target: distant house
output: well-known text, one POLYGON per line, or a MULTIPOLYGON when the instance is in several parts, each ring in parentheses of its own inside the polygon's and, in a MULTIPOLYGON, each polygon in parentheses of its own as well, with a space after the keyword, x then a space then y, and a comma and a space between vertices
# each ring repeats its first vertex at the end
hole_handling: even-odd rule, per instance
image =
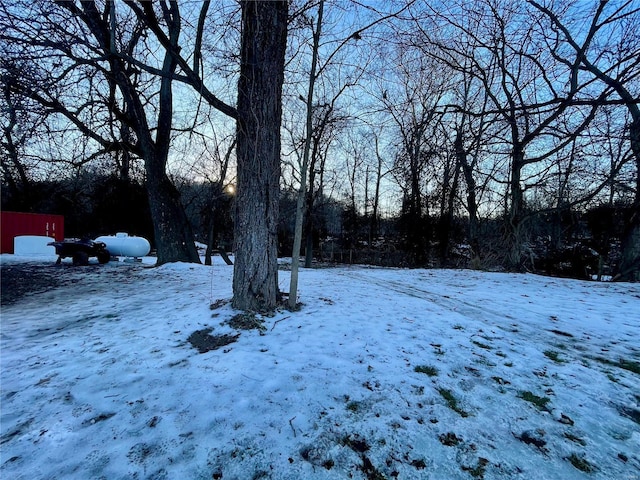
POLYGON ((64 216, 60 215, 56 215, 14 212, 9 212, 1 211, 0 216, 0 253, 14 253, 14 238, 17 236, 30 235, 51 237, 58 241, 64 240, 64 216))

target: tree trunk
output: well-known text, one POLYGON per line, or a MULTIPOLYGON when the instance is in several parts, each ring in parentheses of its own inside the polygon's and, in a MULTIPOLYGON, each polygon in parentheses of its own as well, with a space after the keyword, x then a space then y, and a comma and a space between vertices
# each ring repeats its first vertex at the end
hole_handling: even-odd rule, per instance
POLYGON ((476 183, 473 174, 473 166, 469 163, 466 150, 464 148, 462 140, 462 132, 458 131, 454 144, 457 161, 461 165, 467 189, 467 208, 469 216, 468 237, 472 252, 472 256, 476 257, 480 257, 480 250, 478 232, 478 210, 476 194, 476 183))
POLYGON ((372 215, 370 225, 370 236, 374 242, 379 234, 379 211, 380 191, 381 183, 383 175, 382 171, 383 165, 383 159, 379 151, 379 145, 378 138, 376 135, 375 140, 375 145, 377 162, 376 175, 376 179, 372 209, 372 215))
POLYGON ((615 280, 621 281, 640 282, 640 221, 638 207, 635 207, 626 233, 622 242, 622 256, 618 274, 616 275, 615 280))
POLYGON ((443 187, 443 190, 448 190, 448 195, 443 200, 443 205, 441 211, 441 216, 439 237, 440 259, 441 263, 444 267, 448 259, 449 255, 449 249, 451 241, 451 233, 453 225, 455 201, 456 193, 458 189, 460 169, 460 164, 456 161, 453 167, 455 169, 450 188, 445 189, 447 181, 443 187))
POLYGON ((151 214, 153 222, 158 265, 170 262, 178 262, 201 263, 193 238, 192 230, 180 200, 179 193, 173 184, 167 177, 164 171, 151 173, 147 167, 147 189, 151 214))
MULTIPOLYGON (((154 148, 143 148, 150 210, 153 221, 158 264, 173 262, 201 263, 195 244, 193 233, 180 199, 180 194, 166 174, 166 166, 170 149, 173 114, 172 74, 176 71, 176 59, 167 51, 163 62, 158 101, 157 127, 154 148)), ((177 49, 180 32, 180 17, 176 4, 171 4, 171 14, 164 15, 168 24, 170 41, 173 47, 177 49)), ((123 70, 119 77, 130 86, 130 80, 123 70)), ((144 128, 145 121, 139 123, 140 135, 148 135, 144 128)), ((135 89, 131 88, 133 101, 140 102, 140 96, 135 94, 135 89)), ((141 120, 145 114, 141 112, 138 116, 141 120)), ((151 145, 152 139, 145 142, 151 145)), ((138 111, 143 105, 138 105, 138 111)))
MULTIPOLYGON (((129 182, 130 180, 130 172, 132 160, 131 152, 127 148, 123 149, 117 162, 118 172, 118 176, 122 181, 129 182)), ((126 123, 122 122, 120 126, 120 137, 124 144, 128 145, 133 143, 133 136, 130 127, 126 123)))
POLYGON ((639 110, 636 105, 635 110, 630 105, 629 108, 632 112, 632 121, 629 129, 631 146, 636 162, 636 189, 634 202, 631 208, 631 213, 624 236, 622 240, 622 256, 618 274, 615 278, 616 280, 640 282, 640 117, 639 110))
MULTIPOLYGON (((313 258, 314 236, 313 229, 314 231, 314 210, 313 212, 314 204, 314 198, 313 183, 315 175, 313 174, 313 170, 310 170, 309 187, 307 192, 305 216, 304 221, 304 229, 306 237, 305 240, 305 268, 312 268, 313 258)), ((311 168, 313 168, 312 164, 311 168)))
MULTIPOLYGON (((311 146, 312 139, 314 87, 315 87, 319 43, 321 34, 323 17, 324 0, 320 0, 318 8, 318 16, 316 29, 313 33, 313 45, 312 62, 309 80, 306 102, 306 123, 304 149, 300 175, 300 186, 297 198, 293 248, 292 255, 291 273, 289 299, 289 308, 295 309, 297 304, 297 293, 299 266, 299 261, 302 239, 305 201, 307 182, 307 178, 311 146)), ((311 239, 311 247, 312 245, 312 233, 310 230, 306 233, 311 239)), ((312 213, 310 210, 305 213, 310 217, 312 213)), ((307 252, 307 258, 310 258, 307 252)))
POLYGON ((305 268, 312 268, 314 241, 314 230, 320 227, 315 223, 318 219, 316 201, 318 198, 322 203, 323 199, 323 179, 326 162, 326 150, 320 154, 319 144, 321 139, 319 136, 313 139, 313 147, 310 160, 309 169, 308 189, 307 194, 305 218, 306 245, 305 256, 305 268), (314 191, 316 180, 316 174, 319 174, 318 190, 314 191), (317 167, 318 159, 320 164, 317 167))
POLYGON ((245 0, 241 2, 242 12, 241 57, 240 78, 238 88, 237 156, 238 179, 235 218, 235 263, 233 283, 233 307, 244 310, 265 311, 273 310, 276 306, 278 293, 277 266, 277 233, 279 208, 280 152, 280 130, 282 107, 282 86, 284 78, 284 61, 286 46, 288 1, 253 1, 245 0))
POLYGON ((214 244, 216 240, 215 229, 215 218, 217 214, 216 209, 215 203, 214 203, 216 199, 212 200, 212 204, 207 206, 207 218, 206 222, 207 228, 207 246, 205 252, 205 259, 204 264, 208 266, 212 266, 212 256, 214 248, 214 244))
POLYGON ((516 147, 513 152, 511 177, 510 182, 510 198, 511 202, 508 215, 507 234, 507 264, 510 268, 518 270, 521 268, 521 264, 524 244, 523 219, 523 192, 520 184, 521 178, 521 173, 524 157, 524 152, 520 149, 516 147))

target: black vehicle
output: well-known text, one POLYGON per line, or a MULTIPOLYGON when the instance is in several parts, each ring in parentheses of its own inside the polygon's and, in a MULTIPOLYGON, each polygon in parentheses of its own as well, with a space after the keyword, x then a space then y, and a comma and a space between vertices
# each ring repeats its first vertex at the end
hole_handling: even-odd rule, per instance
POLYGON ((72 257, 74 265, 88 265, 88 261, 90 257, 97 257, 98 263, 103 264, 109 262, 111 256, 109 251, 106 248, 106 244, 102 242, 96 241, 89 239, 66 239, 61 242, 52 242, 47 244, 55 247, 58 258, 56 264, 60 264, 63 258, 72 257))

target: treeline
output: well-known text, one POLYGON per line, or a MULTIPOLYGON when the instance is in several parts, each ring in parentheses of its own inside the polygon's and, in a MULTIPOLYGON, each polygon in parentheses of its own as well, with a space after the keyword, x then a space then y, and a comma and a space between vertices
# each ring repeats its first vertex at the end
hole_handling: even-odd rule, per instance
MULTIPOLYGON (((366 264, 396 267, 468 268, 490 270, 504 269, 508 264, 509 246, 505 240, 506 217, 484 218, 478 226, 478 244, 470 245, 468 216, 429 216, 417 221, 407 209, 392 217, 376 217, 353 210, 349 202, 323 197, 317 200, 312 231, 305 231, 302 252, 307 267, 331 264, 366 264)), ((28 193, 14 194, 7 188, 2 189, 2 209, 65 215, 66 237, 91 238, 123 232, 148 238, 155 249, 154 233, 145 186, 139 181, 121 179, 114 175, 83 171, 76 178, 33 182, 28 193)), ((578 278, 615 277, 619 272, 622 239, 632 211, 628 205, 610 205, 602 204, 585 210, 539 213, 529 227, 522 268, 527 271, 578 278)), ((204 248, 233 251, 233 193, 222 191, 216 183, 189 183, 181 182, 180 192, 195 239, 204 248)), ((285 257, 292 255, 297 191, 289 189, 281 192, 278 237, 278 254, 285 257)))

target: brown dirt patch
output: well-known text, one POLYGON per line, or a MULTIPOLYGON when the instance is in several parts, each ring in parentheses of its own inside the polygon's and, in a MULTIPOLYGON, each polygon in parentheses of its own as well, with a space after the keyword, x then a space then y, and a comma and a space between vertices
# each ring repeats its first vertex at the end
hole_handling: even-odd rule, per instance
POLYGON ((212 329, 210 328, 194 331, 188 338, 188 340, 192 345, 194 347, 198 349, 199 353, 204 353, 221 348, 222 347, 230 344, 236 341, 240 335, 231 335, 227 334, 217 335, 210 335, 212 329))

